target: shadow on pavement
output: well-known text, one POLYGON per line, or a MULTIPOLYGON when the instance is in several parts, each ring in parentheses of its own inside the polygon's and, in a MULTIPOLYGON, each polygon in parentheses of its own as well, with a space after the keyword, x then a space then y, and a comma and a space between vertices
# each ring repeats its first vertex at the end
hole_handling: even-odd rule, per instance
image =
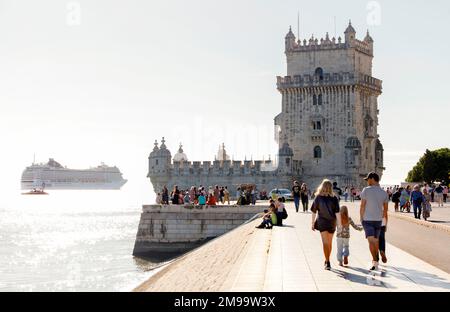
POLYGON ((333 269, 332 271, 337 273, 339 277, 343 278, 352 282, 370 286, 388 288, 392 289, 397 288, 386 282, 376 279, 376 277, 383 277, 385 276, 384 272, 379 271, 376 273, 370 273, 369 270, 365 270, 361 268, 356 268, 348 266, 345 268, 357 271, 363 275, 355 274, 350 272, 342 271, 338 269, 333 269))
POLYGON ((420 285, 450 290, 450 283, 444 279, 434 274, 433 274, 418 270, 405 268, 401 267, 393 267, 397 272, 401 274, 406 274, 407 277, 415 283, 420 285))

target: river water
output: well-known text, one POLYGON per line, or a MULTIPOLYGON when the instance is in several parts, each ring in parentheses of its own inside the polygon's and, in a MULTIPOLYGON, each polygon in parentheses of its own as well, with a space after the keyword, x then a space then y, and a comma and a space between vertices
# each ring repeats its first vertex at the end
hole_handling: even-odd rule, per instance
POLYGON ((0 291, 129 291, 149 277, 157 264, 132 257, 133 247, 139 221, 142 203, 139 198, 126 191, 48 191, 50 195, 37 195, 29 196, 21 195, 21 190, 6 195, 2 194, 0 205, 0 291))

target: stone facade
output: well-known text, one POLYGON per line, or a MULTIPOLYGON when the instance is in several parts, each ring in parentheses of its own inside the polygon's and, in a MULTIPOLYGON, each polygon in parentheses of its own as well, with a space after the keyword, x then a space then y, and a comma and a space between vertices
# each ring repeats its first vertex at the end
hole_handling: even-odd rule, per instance
POLYGON ((378 98, 382 92, 382 82, 372 76, 372 66, 374 42, 368 32, 363 41, 357 39, 355 30, 350 23, 345 32, 345 38, 330 39, 328 33, 324 39, 297 40, 290 29, 285 38, 285 51, 287 59, 287 77, 277 77, 277 87, 282 96, 281 113, 275 117, 275 138, 279 145, 278 162, 277 166, 271 161, 230 161, 223 146, 215 161, 189 162, 181 147, 173 162, 170 152, 165 145, 164 138, 159 148, 157 141, 149 159, 149 176, 156 192, 160 192, 164 184, 170 189, 177 184, 182 190, 194 185, 212 186, 217 185, 227 185, 233 197, 237 186, 243 183, 255 183, 259 190, 277 188, 290 188, 294 180, 305 182, 311 187, 315 187, 325 178, 335 181, 341 186, 364 186, 363 178, 369 171, 376 171, 381 177, 384 170, 383 161, 383 147, 378 136, 378 98))
POLYGON ((133 254, 137 256, 161 256, 161 254, 181 253, 197 247, 212 238, 217 237, 241 225, 254 217, 258 216, 267 207, 261 206, 221 206, 159 205, 145 205, 143 208, 137 233, 133 254))
POLYGON ((285 51, 287 59, 287 77, 277 77, 277 87, 282 96, 282 112, 275 118, 276 138, 281 146, 287 142, 293 149, 293 163, 299 166, 294 168, 294 174, 299 172, 298 179, 314 186, 318 185, 323 178, 328 178, 343 186, 351 185, 358 186, 364 185, 363 177, 371 170, 383 175, 383 148, 378 135, 378 97, 382 91, 382 81, 372 77, 373 41, 368 32, 363 41, 356 39, 356 32, 350 23, 345 33, 345 41, 327 36, 323 39, 297 40, 291 29, 285 38, 285 51))

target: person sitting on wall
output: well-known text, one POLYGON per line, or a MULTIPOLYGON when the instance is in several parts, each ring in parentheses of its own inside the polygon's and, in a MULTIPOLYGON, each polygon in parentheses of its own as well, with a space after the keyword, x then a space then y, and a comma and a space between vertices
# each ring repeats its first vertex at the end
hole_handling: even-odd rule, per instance
POLYGON ((185 194, 184 198, 184 202, 185 204, 189 204, 190 202, 190 195, 188 191, 186 191, 185 194))
POLYGON ((201 205, 206 205, 206 198, 203 192, 200 192, 199 196, 198 197, 198 204, 201 205))
POLYGON ((162 202, 162 198, 161 193, 158 193, 156 199, 156 204, 160 205, 162 202))
POLYGON ((258 226, 256 226, 256 228, 261 229, 272 229, 273 225, 276 225, 277 223, 278 222, 276 212, 277 214, 277 210, 274 204, 271 204, 269 210, 264 210, 265 214, 263 215, 263 219, 262 223, 258 226))
POLYGON ((216 196, 215 198, 214 194, 211 194, 208 198, 207 205, 214 206, 217 204, 216 200, 216 196))

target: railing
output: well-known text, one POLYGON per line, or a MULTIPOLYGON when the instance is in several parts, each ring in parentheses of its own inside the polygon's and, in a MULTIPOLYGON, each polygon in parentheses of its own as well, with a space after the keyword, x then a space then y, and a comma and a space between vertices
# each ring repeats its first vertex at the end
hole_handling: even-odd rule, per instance
POLYGON ((313 87, 327 86, 346 85, 353 85, 357 84, 364 85, 368 87, 376 89, 381 91, 382 87, 382 81, 373 77, 360 73, 355 74, 346 72, 342 73, 324 74, 322 79, 317 75, 299 75, 282 77, 278 76, 277 79, 277 85, 278 89, 294 88, 313 87))

